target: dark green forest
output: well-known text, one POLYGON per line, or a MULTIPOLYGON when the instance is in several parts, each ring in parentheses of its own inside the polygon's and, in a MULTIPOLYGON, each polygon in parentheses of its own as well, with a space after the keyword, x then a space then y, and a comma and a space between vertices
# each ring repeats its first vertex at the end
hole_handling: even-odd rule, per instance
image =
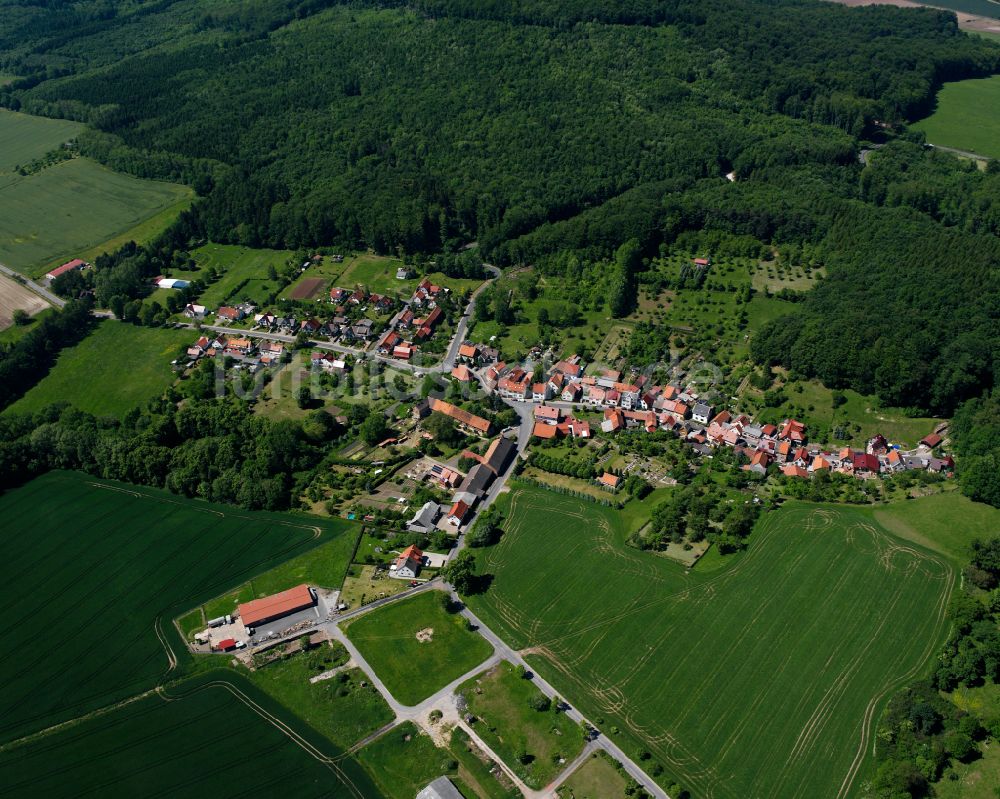
POLYGON ((32 113, 80 119, 92 128, 79 138, 80 151, 125 172, 190 183, 201 198, 162 239, 136 257, 106 259, 98 267, 129 296, 128 268, 141 277, 198 239, 292 248, 345 244, 406 253, 451 251, 475 239, 485 258, 502 265, 530 262, 557 272, 568 251, 590 263, 612 258, 611 310, 621 316, 633 308, 642 259, 691 236, 773 245, 807 245, 828 276, 789 315, 767 326, 752 342, 756 360, 878 396, 886 404, 946 415, 993 389, 998 375, 1000 176, 926 149, 905 123, 931 111, 941 82, 1000 72, 1000 46, 960 32, 952 12, 884 7, 849 8, 810 0, 487 0, 386 1, 260 0, 220 6, 203 0, 0 0, 0 70, 20 77, 0 92, 0 104, 32 113))

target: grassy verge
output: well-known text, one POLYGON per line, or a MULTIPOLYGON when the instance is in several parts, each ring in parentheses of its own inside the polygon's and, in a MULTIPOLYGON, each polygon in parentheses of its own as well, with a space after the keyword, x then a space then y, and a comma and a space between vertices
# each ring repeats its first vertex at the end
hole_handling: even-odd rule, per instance
POLYGON ((357 757, 376 781, 381 789, 389 799, 411 799, 430 782, 442 774, 454 775, 458 766, 447 750, 437 748, 429 736, 423 733, 411 722, 405 722, 372 742, 358 752, 357 757))
POLYGON ((545 698, 531 681, 521 676, 512 664, 505 661, 484 674, 470 680, 459 689, 466 700, 469 711, 476 717, 474 730, 530 788, 541 789, 560 773, 582 750, 583 742, 579 727, 545 698))
POLYGON ((451 751, 460 764, 460 771, 479 789, 478 793, 485 799, 521 799, 521 793, 509 780, 502 770, 491 762, 482 760, 473 749, 474 745, 466 732, 457 726, 451 733, 451 751))
POLYGON ((345 664, 348 658, 346 651, 339 643, 332 646, 324 644, 305 652, 299 652, 283 660, 273 662, 249 674, 251 680, 322 734, 342 748, 348 748, 392 720, 394 715, 377 689, 369 683, 360 669, 353 668, 342 670, 329 679, 313 682, 309 679, 345 664))

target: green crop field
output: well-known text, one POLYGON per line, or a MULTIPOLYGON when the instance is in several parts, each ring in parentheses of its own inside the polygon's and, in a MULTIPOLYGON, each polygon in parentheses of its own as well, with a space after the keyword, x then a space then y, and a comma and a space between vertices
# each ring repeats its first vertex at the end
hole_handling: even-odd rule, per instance
POLYGON ((269 267, 273 267, 280 273, 293 253, 281 250, 253 249, 241 246, 209 243, 191 252, 201 271, 213 267, 223 275, 205 290, 199 301, 211 310, 228 303, 235 303, 248 299, 259 305, 263 305, 269 296, 278 292, 282 285, 281 281, 269 279, 269 267))
POLYGON ((166 328, 147 328, 105 319, 77 345, 62 352, 50 372, 21 398, 6 409, 7 413, 31 413, 53 402, 67 401, 81 410, 100 415, 120 415, 132 408, 160 395, 175 380, 171 360, 177 357, 180 346, 189 343, 198 335, 192 331, 166 328))
MULTIPOLYGON (((80 123, 67 120, 42 118, 0 109, 0 187, 5 187, 14 177, 14 167, 23 166, 75 138, 85 126, 80 123)), ((0 75, 0 86, 5 80, 0 75)))
POLYGON ((712 572, 688 572, 664 559, 626 547, 619 515, 602 507, 539 489, 520 488, 500 500, 507 517, 501 542, 479 553, 480 570, 495 577, 486 594, 469 598, 471 607, 513 646, 533 649, 529 659, 566 697, 633 752, 644 749, 674 778, 697 797, 767 796, 776 799, 856 796, 871 752, 873 727, 892 690, 924 671, 948 629, 944 610, 955 583, 954 571, 942 558, 902 542, 879 526, 869 509, 791 503, 764 517, 754 530, 748 551, 712 572))
POLYGON ((930 143, 973 152, 1000 159, 1000 75, 988 78, 968 80, 945 84, 937 95, 937 107, 932 115, 913 124, 913 128, 923 131, 930 143))
POLYGON ((166 492, 100 481, 78 473, 52 472, 0 497, 0 560, 3 564, 0 601, 8 616, 0 646, 0 681, 5 686, 0 703, 0 744, 152 688, 171 673, 176 659, 189 659, 170 623, 177 613, 343 532, 322 520, 283 514, 256 513, 177 497, 166 492))
POLYGON ((241 677, 215 671, 120 707, 119 709, 0 753, 0 794, 6 797, 109 797, 208 796, 224 798, 293 795, 299 799, 350 797, 354 799, 378 799, 382 795, 358 765, 296 721, 241 677))
POLYGON ((147 239, 154 233, 146 229, 151 218, 156 218, 157 232, 167 225, 193 196, 190 189, 178 185, 139 179, 112 171, 86 158, 73 158, 25 176, 17 174, 14 169, 57 148, 78 133, 82 126, 74 122, 46 119, 0 110, 0 262, 37 277, 62 260, 78 256, 90 258, 127 240, 120 237, 147 239))
POLYGON ((492 646, 478 634, 466 630, 463 616, 450 614, 442 608, 440 591, 427 591, 409 599, 397 602, 364 615, 346 627, 347 634, 395 698, 405 705, 415 705, 469 671, 492 655, 492 646), (417 632, 430 630, 430 641, 417 640, 417 632))

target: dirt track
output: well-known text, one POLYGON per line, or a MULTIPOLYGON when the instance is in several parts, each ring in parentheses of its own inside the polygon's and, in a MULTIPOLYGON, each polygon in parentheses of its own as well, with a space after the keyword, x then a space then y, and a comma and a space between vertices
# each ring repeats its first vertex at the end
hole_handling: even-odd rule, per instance
POLYGON ((4 275, 0 275, 0 330, 7 328, 12 324, 14 310, 22 309, 33 315, 46 308, 48 304, 40 297, 32 291, 4 275))

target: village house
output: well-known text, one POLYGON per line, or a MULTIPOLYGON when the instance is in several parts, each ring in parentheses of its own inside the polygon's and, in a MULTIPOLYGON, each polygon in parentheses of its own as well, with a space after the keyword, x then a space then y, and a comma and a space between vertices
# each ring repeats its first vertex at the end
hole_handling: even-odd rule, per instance
POLYGON ((470 504, 462 500, 458 500, 454 502, 447 515, 447 523, 452 526, 457 528, 464 524, 469 515, 471 508, 470 504))
POLYGON ((229 306, 221 306, 216 312, 216 316, 217 320, 225 321, 231 323, 241 321, 246 315, 242 308, 240 308, 229 306))
POLYGON ((578 383, 573 382, 565 386, 560 396, 561 400, 565 402, 578 402, 581 397, 583 387, 578 383))
POLYGON ((50 283, 58 277, 69 272, 80 270, 90 266, 90 264, 82 260, 77 258, 63 264, 47 273, 45 276, 47 283, 50 283))
POLYGON ((313 350, 311 354, 311 366, 322 370, 329 373, 342 373, 346 371, 346 362, 339 357, 329 352, 313 350))
POLYGON ((479 358, 479 346, 466 342, 461 345, 458 352, 458 360, 464 363, 468 364, 477 365, 479 358))
POLYGON ((423 552, 414 545, 410 545, 398 556, 390 568, 390 577, 394 577, 400 579, 413 579, 417 577, 422 566, 423 560, 423 552))
POLYGON ((598 484, 603 488, 616 492, 622 482, 622 478, 619 476, 605 471, 597 480, 598 484))
POLYGON ((713 416, 714 410, 712 406, 704 402, 698 401, 691 410, 691 418, 698 423, 707 425, 713 416))
POLYGON ((207 310, 206 306, 198 304, 189 303, 185 307, 183 313, 186 317, 193 319, 203 319, 207 314, 207 310))
POLYGON ((430 411, 438 412, 455 420, 463 428, 471 432, 483 435, 489 432, 490 426, 489 421, 447 402, 434 397, 429 397, 427 401, 430 411))
POLYGON ((382 339, 377 348, 378 354, 386 356, 389 355, 397 344, 401 343, 401 337, 394 331, 389 331, 382 339))
POLYGON ((440 507, 436 502, 430 501, 423 505, 413 518, 408 521, 407 526, 407 532, 426 533, 433 530, 440 515, 440 507))
POLYGON ((435 327, 440 321, 443 313, 440 307, 434 307, 425 319, 416 320, 414 324, 418 328, 415 337, 419 339, 425 339, 431 336, 435 327))
POLYGON ((260 362, 265 365, 270 365, 279 362, 285 351, 285 346, 282 342, 264 341, 259 345, 260 362))

